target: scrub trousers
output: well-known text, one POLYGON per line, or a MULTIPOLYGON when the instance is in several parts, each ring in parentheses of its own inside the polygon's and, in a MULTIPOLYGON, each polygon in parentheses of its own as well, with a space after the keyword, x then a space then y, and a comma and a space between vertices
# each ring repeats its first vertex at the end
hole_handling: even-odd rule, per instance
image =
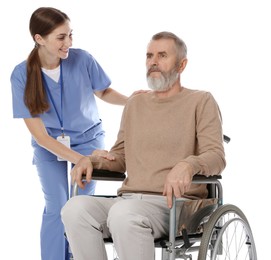
MULTIPOLYGON (((62 220, 64 224, 67 236, 73 253, 74 259, 79 260, 108 260, 106 250, 103 238, 112 237, 114 242, 114 246, 120 260, 155 260, 155 254, 154 239, 159 238, 169 232, 169 210, 165 196, 128 193, 126 193, 121 196, 114 198, 106 198, 90 196, 76 196, 70 199, 61 211, 62 220)), ((183 202, 181 200, 178 211, 182 209, 183 202)))
MULTIPOLYGON (((45 161, 36 163, 36 165, 45 201, 45 206, 42 218, 42 222, 40 235, 41 251, 41 260, 69 260, 68 244, 64 234, 64 229, 62 221, 61 222, 60 212, 62 208, 69 199, 69 180, 67 170, 68 165, 66 161, 50 160, 52 161, 45 161)), ((93 195, 95 190, 96 181, 91 181, 84 190, 79 189, 79 194, 84 194, 93 195)))

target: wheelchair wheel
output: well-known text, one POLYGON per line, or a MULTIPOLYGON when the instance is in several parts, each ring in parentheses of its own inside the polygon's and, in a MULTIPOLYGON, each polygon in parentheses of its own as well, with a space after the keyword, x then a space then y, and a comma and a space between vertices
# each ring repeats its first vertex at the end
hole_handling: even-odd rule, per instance
POLYGON ((229 260, 233 259, 238 260, 257 260, 256 249, 255 244, 250 226, 246 217, 242 211, 237 207, 233 205, 229 204, 220 206, 211 216, 207 223, 205 224, 198 255, 198 260, 214 260, 225 259, 229 260))

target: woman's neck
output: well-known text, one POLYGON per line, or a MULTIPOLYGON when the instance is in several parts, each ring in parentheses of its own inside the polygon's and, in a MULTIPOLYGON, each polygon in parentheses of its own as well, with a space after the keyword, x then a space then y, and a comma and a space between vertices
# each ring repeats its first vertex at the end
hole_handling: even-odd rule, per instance
POLYGON ((60 64, 60 58, 56 57, 53 58, 45 55, 40 51, 39 54, 41 63, 41 67, 45 69, 50 70, 57 68, 60 64))

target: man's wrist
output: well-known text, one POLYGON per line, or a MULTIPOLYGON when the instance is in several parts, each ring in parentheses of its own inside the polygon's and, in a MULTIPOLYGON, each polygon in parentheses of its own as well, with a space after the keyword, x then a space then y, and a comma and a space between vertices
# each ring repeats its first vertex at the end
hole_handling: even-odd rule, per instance
POLYGON ((93 157, 95 156, 91 155, 88 155, 86 156, 85 156, 90 163, 91 163, 92 165, 95 160, 93 157))

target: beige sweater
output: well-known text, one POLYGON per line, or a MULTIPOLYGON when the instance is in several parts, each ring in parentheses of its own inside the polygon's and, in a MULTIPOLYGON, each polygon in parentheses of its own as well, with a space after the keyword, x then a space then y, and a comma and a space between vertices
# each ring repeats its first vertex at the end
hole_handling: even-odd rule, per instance
MULTIPOLYGON (((223 144, 223 137, 220 111, 218 106, 212 95, 208 92, 187 89, 183 88, 181 92, 174 96, 163 99, 156 98, 153 92, 140 94, 130 99, 124 109, 117 140, 110 152, 117 158, 114 162, 99 158, 92 157, 94 168, 106 169, 116 171, 127 172, 127 177, 118 192, 118 194, 125 192, 131 192, 161 194, 167 173, 180 161, 185 161, 191 164, 194 170, 194 174, 211 175, 220 174, 226 166, 223 144)), ((190 190, 185 196, 189 198, 204 198, 206 195, 206 189, 205 185, 193 185, 190 190)))

